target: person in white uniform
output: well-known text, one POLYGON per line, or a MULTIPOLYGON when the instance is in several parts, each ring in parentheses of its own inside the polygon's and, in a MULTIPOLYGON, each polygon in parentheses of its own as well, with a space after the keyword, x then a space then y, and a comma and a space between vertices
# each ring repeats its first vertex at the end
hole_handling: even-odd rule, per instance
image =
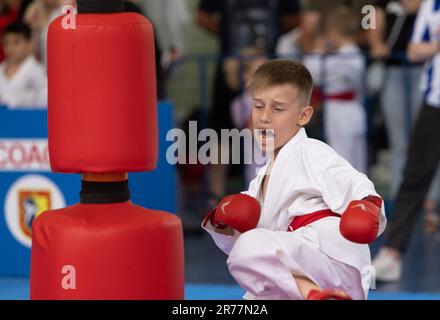
POLYGON ((325 55, 319 54, 305 56, 303 62, 311 73, 315 84, 323 91, 324 103, 324 132, 327 143, 360 172, 367 172, 367 147, 366 143, 367 123, 366 111, 363 105, 363 78, 365 71, 365 60, 355 41, 355 37, 359 29, 358 20, 349 8, 339 7, 326 14, 324 21, 323 28, 325 48, 323 48, 325 55))
POLYGON ((6 58, 0 65, 0 104, 10 108, 42 108, 47 106, 47 85, 46 78, 43 66, 39 63, 31 53, 32 49, 31 40, 31 30, 24 22, 15 22, 6 27, 3 37, 3 47, 6 58))
POLYGON ((304 127, 312 118, 313 108, 309 105, 313 82, 310 73, 303 65, 292 60, 272 60, 259 67, 247 84, 253 102, 252 121, 255 134, 263 150, 272 155, 254 180, 250 183, 249 190, 240 194, 226 196, 205 218, 201 226, 210 233, 217 246, 228 255, 227 264, 230 272, 241 287, 246 290, 245 299, 367 299, 371 276, 369 243, 373 242, 384 230, 386 223, 383 201, 366 175, 356 170, 330 147, 321 141, 308 138, 304 127))

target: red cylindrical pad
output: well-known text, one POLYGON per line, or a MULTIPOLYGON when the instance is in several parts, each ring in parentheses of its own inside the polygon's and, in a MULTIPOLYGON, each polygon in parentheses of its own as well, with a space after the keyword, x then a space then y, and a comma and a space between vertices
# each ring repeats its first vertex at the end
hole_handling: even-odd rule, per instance
POLYGON ((133 13, 120 13, 116 14, 80 14, 76 16, 76 29, 64 29, 62 16, 50 24, 48 35, 48 116, 50 161, 53 172, 117 172, 153 170, 157 161, 157 108, 154 45, 154 38, 152 26, 143 16, 133 13))
POLYGON ((180 219, 176 216, 165 212, 149 210, 126 202, 122 203, 100 205, 88 204, 79 204, 62 209, 45 212, 34 221, 32 235, 31 276, 31 299, 184 299, 184 259, 183 236, 180 219))

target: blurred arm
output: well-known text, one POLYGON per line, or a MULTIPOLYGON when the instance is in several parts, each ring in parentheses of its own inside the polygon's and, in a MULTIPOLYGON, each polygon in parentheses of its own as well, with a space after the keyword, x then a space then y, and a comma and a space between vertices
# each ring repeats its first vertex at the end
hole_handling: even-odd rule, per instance
POLYGON ((389 55, 390 50, 386 45, 384 40, 385 34, 385 13, 383 9, 379 7, 376 7, 376 28, 368 30, 368 41, 370 45, 371 49, 371 53, 372 57, 377 58, 381 58, 389 55))
POLYGON ((439 52, 439 43, 437 42, 432 42, 428 43, 410 44, 407 52, 409 61, 414 62, 423 62, 430 59, 439 52))
POLYGON ((200 10, 198 10, 196 17, 197 23, 200 27, 204 29, 210 33, 214 35, 218 35, 219 33, 219 23, 214 14, 211 14, 207 12, 200 10))

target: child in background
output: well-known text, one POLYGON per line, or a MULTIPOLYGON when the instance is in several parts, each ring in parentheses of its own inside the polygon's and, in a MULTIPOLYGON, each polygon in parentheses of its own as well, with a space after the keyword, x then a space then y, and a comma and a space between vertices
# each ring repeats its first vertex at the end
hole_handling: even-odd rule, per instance
POLYGON ((349 8, 339 7, 324 16, 323 30, 324 42, 323 55, 314 55, 305 57, 303 62, 311 73, 315 83, 321 88, 324 101, 324 133, 327 143, 337 152, 359 171, 366 172, 367 168, 366 124, 367 124, 366 112, 362 102, 363 82, 363 76, 365 72, 365 61, 360 49, 354 41, 359 29, 358 21, 349 8))
POLYGON ((31 35, 30 27, 22 22, 14 22, 6 27, 3 36, 3 48, 6 57, 5 61, 0 64, 0 104, 12 108, 29 108, 46 107, 47 103, 47 86, 45 74, 43 66, 38 62, 32 54, 31 35))

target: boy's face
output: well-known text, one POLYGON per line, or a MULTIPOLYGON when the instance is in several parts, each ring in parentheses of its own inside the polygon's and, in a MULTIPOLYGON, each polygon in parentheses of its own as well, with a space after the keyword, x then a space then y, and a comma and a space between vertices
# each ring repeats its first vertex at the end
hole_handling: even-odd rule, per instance
POLYGON ((290 85, 283 85, 281 86, 274 86, 267 88, 254 90, 251 94, 253 99, 252 120, 255 135, 259 143, 264 151, 270 152, 272 147, 275 152, 275 154, 298 132, 300 128, 308 123, 313 113, 313 107, 304 105, 303 99, 299 96, 298 89, 290 85))
POLYGON ((24 60, 30 53, 30 41, 26 39, 23 35, 16 33, 7 33, 3 38, 3 48, 7 61, 11 63, 18 63, 24 60))
POLYGON ((328 51, 332 51, 336 49, 337 49, 338 46, 341 38, 341 36, 339 32, 333 28, 333 29, 330 28, 329 30, 328 28, 324 34, 326 48, 328 51))

